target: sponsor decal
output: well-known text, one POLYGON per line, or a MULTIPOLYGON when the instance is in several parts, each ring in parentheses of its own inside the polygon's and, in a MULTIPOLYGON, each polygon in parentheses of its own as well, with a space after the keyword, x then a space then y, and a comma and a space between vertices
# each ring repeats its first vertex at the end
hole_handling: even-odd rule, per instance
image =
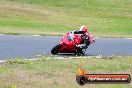
POLYGON ((85 70, 82 68, 80 67, 82 66, 79 66, 77 75, 76 76, 76 80, 79 85, 83 85, 87 83, 87 84, 98 83, 96 84, 107 83, 117 83, 115 84, 120 83, 130 83, 131 81, 131 76, 128 74, 87 74, 85 70))

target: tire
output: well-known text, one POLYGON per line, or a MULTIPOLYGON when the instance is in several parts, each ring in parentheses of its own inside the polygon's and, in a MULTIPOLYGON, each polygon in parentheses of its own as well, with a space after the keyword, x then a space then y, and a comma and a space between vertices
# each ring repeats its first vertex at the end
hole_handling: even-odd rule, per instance
POLYGON ((86 78, 83 76, 76 76, 76 80, 79 85, 84 85, 86 82, 86 78))
POLYGON ((57 44, 59 45, 54 46, 51 51, 52 54, 58 54, 59 52, 60 47, 61 49, 61 44, 57 44))
POLYGON ((75 54, 75 55, 80 56, 84 55, 86 53, 83 51, 81 50, 83 49, 77 48, 77 50, 75 54))

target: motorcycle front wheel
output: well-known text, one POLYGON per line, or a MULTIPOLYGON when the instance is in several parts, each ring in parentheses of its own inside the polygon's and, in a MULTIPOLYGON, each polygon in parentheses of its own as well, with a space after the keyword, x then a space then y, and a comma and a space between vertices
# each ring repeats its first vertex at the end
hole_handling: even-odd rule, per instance
POLYGON ((82 49, 78 48, 75 53, 75 55, 80 56, 84 55, 85 53, 82 49))
POLYGON ((61 44, 57 44, 59 45, 54 46, 51 51, 52 54, 58 54, 59 52, 60 47, 61 49, 61 44))

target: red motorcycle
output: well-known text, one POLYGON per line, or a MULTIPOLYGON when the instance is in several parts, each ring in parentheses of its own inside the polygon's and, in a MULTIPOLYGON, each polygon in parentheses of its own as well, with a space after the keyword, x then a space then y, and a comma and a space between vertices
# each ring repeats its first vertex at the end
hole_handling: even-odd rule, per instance
MULTIPOLYGON (((80 45, 82 41, 83 41, 81 37, 79 35, 71 33, 72 32, 68 32, 67 34, 62 37, 62 39, 61 43, 53 47, 51 51, 52 54, 65 53, 73 53, 77 55, 81 55, 85 53, 86 49, 82 49, 78 47, 79 43, 80 45)), ((90 44, 94 42, 95 42, 94 39, 94 37, 90 35, 89 37, 90 43, 89 41, 90 44)))

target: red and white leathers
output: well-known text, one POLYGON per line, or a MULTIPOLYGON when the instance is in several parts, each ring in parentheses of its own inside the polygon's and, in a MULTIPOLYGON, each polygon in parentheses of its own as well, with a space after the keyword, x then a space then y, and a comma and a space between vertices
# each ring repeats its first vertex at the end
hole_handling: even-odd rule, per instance
POLYGON ((86 26, 81 26, 79 30, 76 30, 71 33, 79 35, 82 39, 83 40, 82 43, 77 46, 78 47, 83 48, 81 49, 86 49, 90 43, 90 41, 89 37, 90 33, 89 34, 88 30, 86 26))

